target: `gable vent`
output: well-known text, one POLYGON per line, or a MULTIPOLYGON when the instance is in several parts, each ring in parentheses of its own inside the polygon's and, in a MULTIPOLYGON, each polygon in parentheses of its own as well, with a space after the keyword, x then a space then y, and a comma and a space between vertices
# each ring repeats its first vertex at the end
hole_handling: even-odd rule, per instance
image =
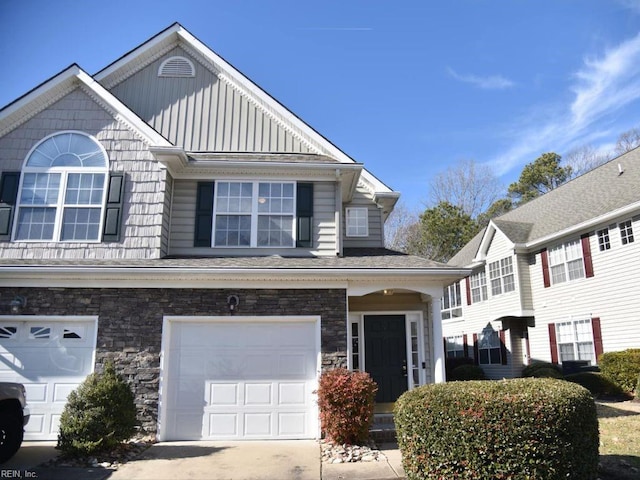
POLYGON ((158 75, 160 77, 195 77, 195 68, 193 63, 187 58, 180 56, 174 56, 163 61, 159 68, 158 75))

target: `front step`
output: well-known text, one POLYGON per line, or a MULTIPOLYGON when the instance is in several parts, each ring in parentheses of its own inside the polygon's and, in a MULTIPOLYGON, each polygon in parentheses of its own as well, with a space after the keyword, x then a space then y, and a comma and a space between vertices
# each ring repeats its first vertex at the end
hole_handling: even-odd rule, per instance
POLYGON ((389 413, 379 414, 374 414, 374 420, 370 430, 370 437, 378 444, 383 443, 396 442, 396 432, 393 418, 393 414, 389 413))

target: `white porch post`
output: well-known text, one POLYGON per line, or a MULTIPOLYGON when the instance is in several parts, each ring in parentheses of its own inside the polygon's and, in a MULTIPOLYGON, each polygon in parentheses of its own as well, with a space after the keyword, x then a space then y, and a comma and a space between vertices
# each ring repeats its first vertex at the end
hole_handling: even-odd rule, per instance
POLYGON ((432 304, 432 315, 433 349, 434 371, 434 383, 442 383, 446 381, 445 368, 445 354, 443 342, 442 315, 441 317, 441 297, 432 296, 431 300, 432 304))

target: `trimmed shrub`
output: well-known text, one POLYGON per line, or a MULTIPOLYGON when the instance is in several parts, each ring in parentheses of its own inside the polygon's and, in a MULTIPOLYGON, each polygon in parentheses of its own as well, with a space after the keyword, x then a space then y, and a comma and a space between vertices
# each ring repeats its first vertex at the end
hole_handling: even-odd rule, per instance
POLYGON ((339 368, 323 373, 320 378, 318 392, 318 402, 320 413, 321 427, 327 439, 339 443, 353 444, 367 440, 372 422, 375 397, 378 389, 377 385, 366 372, 351 372, 343 368, 339 368))
POLYGON ((485 373, 481 367, 474 365, 460 365, 454 369, 451 373, 450 377, 447 377, 447 380, 452 381, 461 381, 478 380, 482 380, 486 379, 485 373))
POLYGON ((447 380, 451 380, 452 376, 453 370, 460 366, 465 365, 475 365, 473 358, 465 357, 447 357, 445 360, 445 371, 447 380))
POLYGON ((574 374, 566 375, 564 378, 568 381, 579 384, 590 391, 592 395, 597 396, 605 395, 608 396, 622 396, 626 393, 621 388, 602 374, 597 372, 580 372, 574 374))
POLYGON ((602 374, 608 378, 626 392, 632 393, 637 385, 638 376, 640 375, 640 349, 630 349, 623 351, 602 353, 598 360, 599 366, 602 374))
POLYGON ((87 455, 113 448, 122 442, 132 437, 136 430, 136 408, 133 394, 129 386, 122 377, 117 374, 113 363, 109 362, 105 365, 103 374, 94 373, 89 375, 77 389, 69 394, 66 405, 61 416, 57 448, 70 455, 87 455))
POLYGON ((540 378, 548 378, 563 379, 564 377, 562 373, 559 373, 557 369, 544 367, 537 369, 531 377, 540 378))
POLYGON ((546 362, 535 362, 525 367, 522 371, 522 377, 554 378, 563 378, 561 366, 560 368, 557 364, 546 362), (559 376, 553 376, 553 374, 550 374, 548 370, 554 370, 559 376), (537 373, 541 370, 543 370, 543 374, 541 375, 537 373))
POLYGON ((492 382, 488 381, 458 382, 426 385, 404 393, 396 403, 394 411, 398 442, 402 453, 404 469, 409 480, 426 479, 561 479, 591 480, 597 477, 599 439, 598 422, 594 400, 588 391, 576 384, 552 379, 527 378, 492 382))

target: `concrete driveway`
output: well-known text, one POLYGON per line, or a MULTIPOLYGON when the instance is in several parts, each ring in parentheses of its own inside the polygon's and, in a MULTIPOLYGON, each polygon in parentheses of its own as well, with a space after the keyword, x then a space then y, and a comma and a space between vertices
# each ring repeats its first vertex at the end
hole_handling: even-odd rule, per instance
POLYGON ((295 441, 277 441, 209 442, 202 441, 176 442, 167 442, 155 444, 136 459, 125 464, 109 476, 109 480, 214 480, 319 480, 321 475, 320 464, 320 446, 315 440, 297 440, 295 441))

